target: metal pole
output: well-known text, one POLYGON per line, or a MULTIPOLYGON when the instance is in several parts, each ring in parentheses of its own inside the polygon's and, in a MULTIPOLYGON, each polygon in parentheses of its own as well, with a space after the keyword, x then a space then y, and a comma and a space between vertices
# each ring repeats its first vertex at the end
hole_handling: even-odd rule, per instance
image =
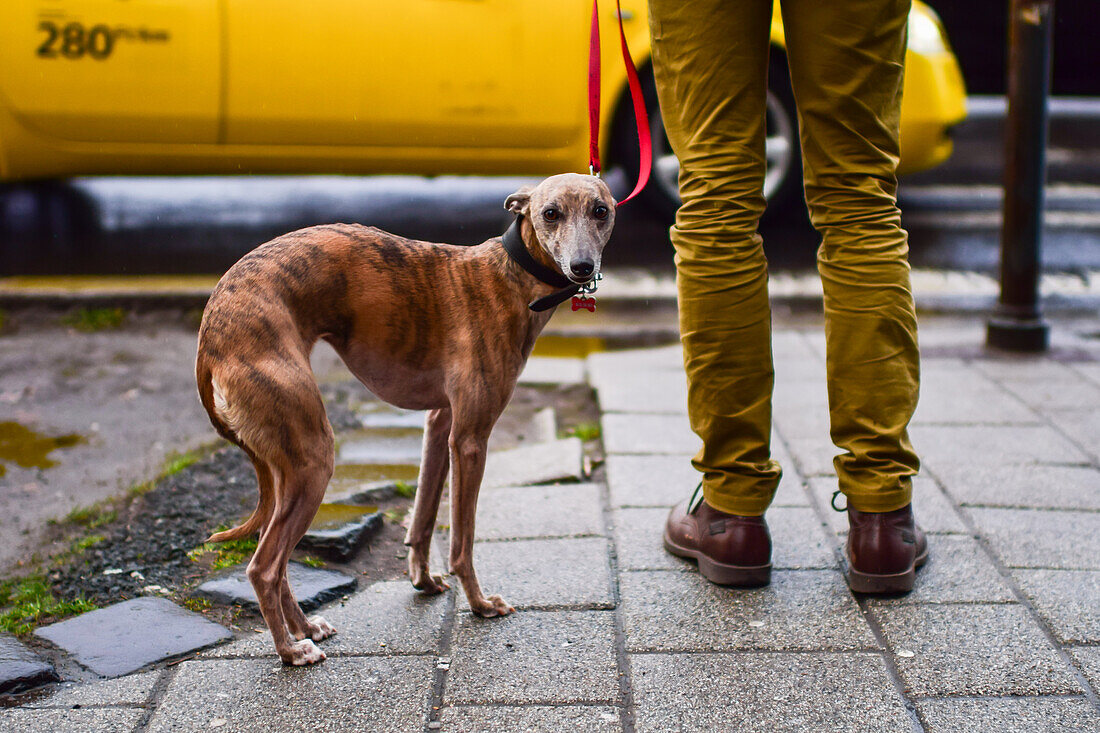
POLYGON ((1008 109, 1005 132, 1005 165, 1001 265, 1001 293, 997 308, 987 323, 987 345, 1012 351, 1035 352, 1047 350, 1049 344, 1049 326, 1042 317, 1038 290, 1041 267, 1041 241, 1046 167, 1045 154, 1048 137, 1048 100, 1050 87, 1052 35, 1054 0, 1010 0, 1008 78, 1008 109))

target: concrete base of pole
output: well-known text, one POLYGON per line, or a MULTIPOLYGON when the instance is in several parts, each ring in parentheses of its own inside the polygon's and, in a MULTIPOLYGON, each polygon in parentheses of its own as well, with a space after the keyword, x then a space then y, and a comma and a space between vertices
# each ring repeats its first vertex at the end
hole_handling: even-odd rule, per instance
POLYGON ((987 323, 987 346, 1008 351, 1034 353, 1046 351, 1049 347, 1049 324, 1041 318, 1022 319, 999 314, 990 317, 987 323))

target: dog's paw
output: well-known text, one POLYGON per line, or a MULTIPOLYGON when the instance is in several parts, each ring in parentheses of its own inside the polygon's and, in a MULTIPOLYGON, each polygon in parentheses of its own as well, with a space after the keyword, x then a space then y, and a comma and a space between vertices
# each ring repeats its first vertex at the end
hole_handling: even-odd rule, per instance
POLYGON ((482 602, 475 604, 471 602, 471 608, 476 615, 486 618, 509 615, 515 612, 515 608, 510 605, 500 595, 493 595, 483 599, 482 602))
POLYGON ((289 650, 289 654, 281 657, 284 664, 296 666, 301 666, 315 664, 325 660, 327 656, 309 639, 305 639, 291 644, 289 650))
POLYGON ((313 642, 318 642, 336 634, 336 629, 320 615, 316 615, 307 619, 309 626, 309 635, 313 642))
POLYGON ((450 588, 449 584, 445 582, 443 575, 434 575, 426 572, 414 578, 412 582, 414 588, 430 595, 439 594, 450 588))

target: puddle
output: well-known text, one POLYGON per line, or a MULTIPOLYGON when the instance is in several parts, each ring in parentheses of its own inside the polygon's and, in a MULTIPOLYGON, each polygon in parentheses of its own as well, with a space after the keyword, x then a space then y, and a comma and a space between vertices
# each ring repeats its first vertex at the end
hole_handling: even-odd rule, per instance
POLYGON ((6 421, 0 423, 0 478, 6 474, 6 463, 13 463, 21 467, 45 469, 54 466, 57 462, 49 457, 49 453, 57 449, 70 447, 85 442, 85 438, 77 433, 58 436, 47 436, 36 432, 17 422, 6 421))
POLYGON ((389 465, 371 464, 344 464, 335 466, 334 473, 330 484, 331 488, 350 488, 359 484, 372 484, 384 482, 402 481, 414 483, 418 475, 418 465, 412 464, 393 464, 389 465))
POLYGON ((337 464, 414 464, 420 461, 422 449, 423 432, 421 428, 409 427, 396 427, 394 428, 365 428, 349 432, 342 439, 337 452, 337 464))
POLYGON ((359 521, 364 517, 378 512, 378 506, 363 506, 333 503, 324 503, 319 508, 309 529, 313 531, 337 530, 348 524, 359 521))
POLYGON ((548 334, 540 337, 536 342, 532 352, 532 356, 549 357, 580 358, 585 357, 592 353, 606 351, 608 347, 607 339, 593 336, 567 336, 548 334))

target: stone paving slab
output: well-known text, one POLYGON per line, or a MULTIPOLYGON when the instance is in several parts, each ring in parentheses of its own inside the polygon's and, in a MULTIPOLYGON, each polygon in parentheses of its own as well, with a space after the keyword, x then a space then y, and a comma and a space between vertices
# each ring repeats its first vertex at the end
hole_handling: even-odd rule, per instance
POLYGON ((1100 510, 1100 470, 1092 466, 1014 465, 990 465, 984 462, 974 462, 969 465, 947 464, 936 467, 935 473, 950 494, 962 505, 1028 508, 1048 508, 1100 510))
MULTIPOLYGON (((479 542, 475 544, 474 564, 483 592, 487 595, 498 594, 518 609, 561 607, 610 608, 613 604, 607 539, 602 537, 594 538, 525 540, 502 542, 479 542)), ((468 611, 469 606, 465 595, 455 583, 457 608, 468 611)))
POLYGON ((603 535, 603 522, 599 485, 590 483, 519 487, 490 488, 480 491, 477 509, 476 536, 478 540, 501 539, 518 539, 594 535, 603 535))
POLYGON ((604 446, 608 453, 670 455, 694 456, 701 447, 701 440, 692 432, 686 415, 668 415, 629 413, 603 414, 601 421, 604 446))
POLYGON ((997 379, 1005 389, 1017 396, 1021 401, 1042 411, 1071 409, 1077 409, 1084 405, 1100 405, 1100 388, 1068 369, 1056 380, 1046 381, 1002 375, 997 379))
POLYGON ((1087 463, 1088 457, 1056 431, 1048 426, 946 425, 914 425, 910 432, 916 450, 933 470, 945 464, 958 464, 971 465, 976 462, 1005 465, 1012 464, 1055 463, 1064 464, 1087 463))
POLYGON ((0 710, 0 730, 15 731, 22 733, 116 733, 134 729, 145 713, 143 709, 131 708, 110 708, 69 710, 59 709, 12 708, 0 710))
POLYGON ((268 659, 186 661, 180 665, 147 729, 152 733, 215 730, 271 732, 304 730, 341 732, 350 730, 393 731, 422 730, 433 683, 433 659, 421 657, 331 657, 317 666, 289 667, 268 659))
POLYGON ((601 411, 605 413, 642 413, 687 414, 687 391, 686 378, 683 372, 657 369, 623 371, 598 368, 590 381, 596 391, 601 411))
POLYGON ((656 368, 683 371, 683 358, 682 347, 678 344, 660 347, 597 352, 588 355, 587 363, 590 374, 600 369, 621 370, 656 368))
MULTIPOLYGON (((287 566, 287 577, 293 593, 304 611, 309 611, 327 602, 353 592, 357 586, 357 579, 336 571, 313 568, 291 561, 287 566)), ((258 610, 258 602, 253 588, 246 575, 247 562, 232 568, 199 586, 195 593, 219 603, 239 605, 258 610)))
POLYGON ((975 731, 1033 731, 1047 733, 1068 733, 1100 729, 1100 714, 1083 698, 1012 697, 975 699, 961 698, 931 699, 916 702, 917 707, 924 721, 926 733, 971 733, 975 731))
POLYGON ((967 512, 1003 562, 1010 567, 1031 568, 1081 569, 1100 570, 1100 513, 982 508, 967 508, 967 512))
POLYGON ((451 649, 451 663, 444 700, 446 704, 479 703, 536 703, 617 702, 619 698, 618 673, 614 644, 614 616, 608 612, 539 612, 529 611, 501 618, 485 619, 463 614, 458 618, 451 649))
POLYGON ((423 427, 407 427, 403 428, 365 428, 361 430, 342 433, 336 453, 336 462, 340 464, 372 464, 376 465, 399 464, 418 464, 421 459, 423 436, 423 427))
POLYGON ((25 703, 26 708, 61 708, 70 709, 91 706, 144 706, 150 699, 153 689, 161 675, 162 671, 153 671, 81 684, 65 683, 46 696, 25 703))
POLYGON ((701 476, 692 466, 689 457, 682 456, 622 455, 607 455, 607 477, 610 493, 610 502, 613 507, 658 507, 667 508, 687 498, 700 480, 701 476))
POLYGON ((1038 424, 1042 419, 1023 402, 987 377, 968 367, 948 367, 922 366, 919 402, 913 420, 913 425, 930 423, 937 424, 1038 424))
POLYGON ((1025 594, 1031 599, 1040 615, 1051 628, 1056 638, 1063 643, 1100 643, 1100 571, 1038 570, 1013 570, 1011 574, 1025 594))
POLYGON ((976 602, 999 603, 1016 603, 1015 594, 976 540, 965 536, 935 536, 929 537, 930 547, 929 560, 917 573, 913 591, 907 595, 892 597, 870 598, 869 603, 877 605, 907 605, 933 603, 967 603, 976 602))
POLYGON ((580 480, 584 477, 583 462, 583 444, 579 438, 572 437, 499 451, 489 451, 481 488, 504 487, 549 483, 557 481, 580 480))
POLYGON ((1080 446, 1089 453, 1094 465, 1100 458, 1100 416, 1095 405, 1090 405, 1082 409, 1053 411, 1046 413, 1054 425, 1068 435, 1080 446))
POLYGON ((353 504, 323 503, 309 528, 299 543, 299 547, 306 548, 335 561, 345 562, 355 556, 364 544, 368 542, 382 529, 383 515, 374 507, 357 506, 353 504))
MULTIPOLYGON (((778 569, 813 569, 832 568, 837 565, 836 556, 813 509, 794 507, 776 507, 768 510, 767 517, 773 541, 773 568, 778 569)), ((628 508, 614 511, 615 536, 620 570, 692 570, 696 564, 669 554, 663 547, 663 530, 668 510, 661 508, 628 508)))
POLYGON ((708 654, 631 654, 638 733, 712 730, 753 732, 818 731, 907 731, 914 728, 903 701, 892 684, 883 657, 872 653, 828 653, 814 654, 762 653, 708 654))
POLYGON ((444 707, 441 713, 442 730, 452 733, 487 733, 491 731, 513 731, 517 733, 541 733, 545 731, 576 731, 580 733, 614 733, 622 730, 618 709, 607 706, 544 706, 532 705, 499 707, 481 706, 466 706, 444 707))
POLYGON ((0 634, 0 694, 18 692, 40 686, 60 679, 52 665, 48 663, 14 637, 6 634, 0 634))
MULTIPOLYGON (((927 534, 965 534, 969 531, 948 498, 930 478, 919 476, 913 482, 913 505, 917 522, 927 534)), ((834 511, 831 504, 833 492, 838 488, 836 478, 817 477, 809 480, 811 492, 825 516, 828 526, 839 535, 846 535, 849 530, 847 513, 834 511)), ((838 506, 845 507, 845 500, 843 496, 837 498, 838 506)))
POLYGON ((1073 647, 1069 649, 1069 653, 1094 691, 1100 691, 1100 647, 1091 646, 1089 647, 1073 647))
POLYGON ((694 573, 654 571, 650 572, 626 572, 621 575, 622 612, 628 651, 714 651, 748 649, 793 650, 852 650, 871 649, 879 647, 840 575, 834 571, 773 571, 770 587, 752 590, 727 588, 715 585, 694 573))
POLYGON ((150 664, 167 660, 232 638, 228 630, 163 598, 145 597, 123 602, 38 629, 35 635, 48 641, 66 652, 77 662, 103 677, 115 677, 135 671, 150 664))
MULTIPOLYGON (((446 595, 426 595, 415 590, 407 580, 377 582, 347 599, 320 610, 320 614, 337 629, 337 634, 321 642, 322 649, 329 656, 347 654, 433 654, 439 651, 441 629, 448 604, 446 595)), ((264 657, 277 658, 270 632, 265 629, 260 632, 250 634, 235 642, 217 647, 203 654, 203 658, 264 657)), ((462 593, 455 583, 450 593, 462 593)))
POLYGON ((829 439, 829 417, 826 384, 823 373, 820 379, 785 382, 777 382, 773 391, 773 418, 776 424, 780 426, 784 437, 788 439, 829 439))
POLYGON ((531 356, 528 360, 518 379, 519 384, 581 384, 585 382, 585 363, 583 359, 563 357, 547 357, 531 356))
MULTIPOLYGON (((835 476, 833 458, 841 453, 840 449, 831 443, 827 431, 814 437, 804 438, 791 438, 787 440, 787 447, 798 471, 803 476, 809 478, 823 476, 835 476)), ((786 433, 787 428, 786 424, 781 416, 776 416, 775 422, 780 432, 786 433)))
POLYGON ((1005 604, 993 605, 873 606, 871 611, 882 627, 885 636, 895 654, 897 667, 908 692, 916 696, 1080 694, 1082 690, 1066 665, 1022 606, 1005 604))

